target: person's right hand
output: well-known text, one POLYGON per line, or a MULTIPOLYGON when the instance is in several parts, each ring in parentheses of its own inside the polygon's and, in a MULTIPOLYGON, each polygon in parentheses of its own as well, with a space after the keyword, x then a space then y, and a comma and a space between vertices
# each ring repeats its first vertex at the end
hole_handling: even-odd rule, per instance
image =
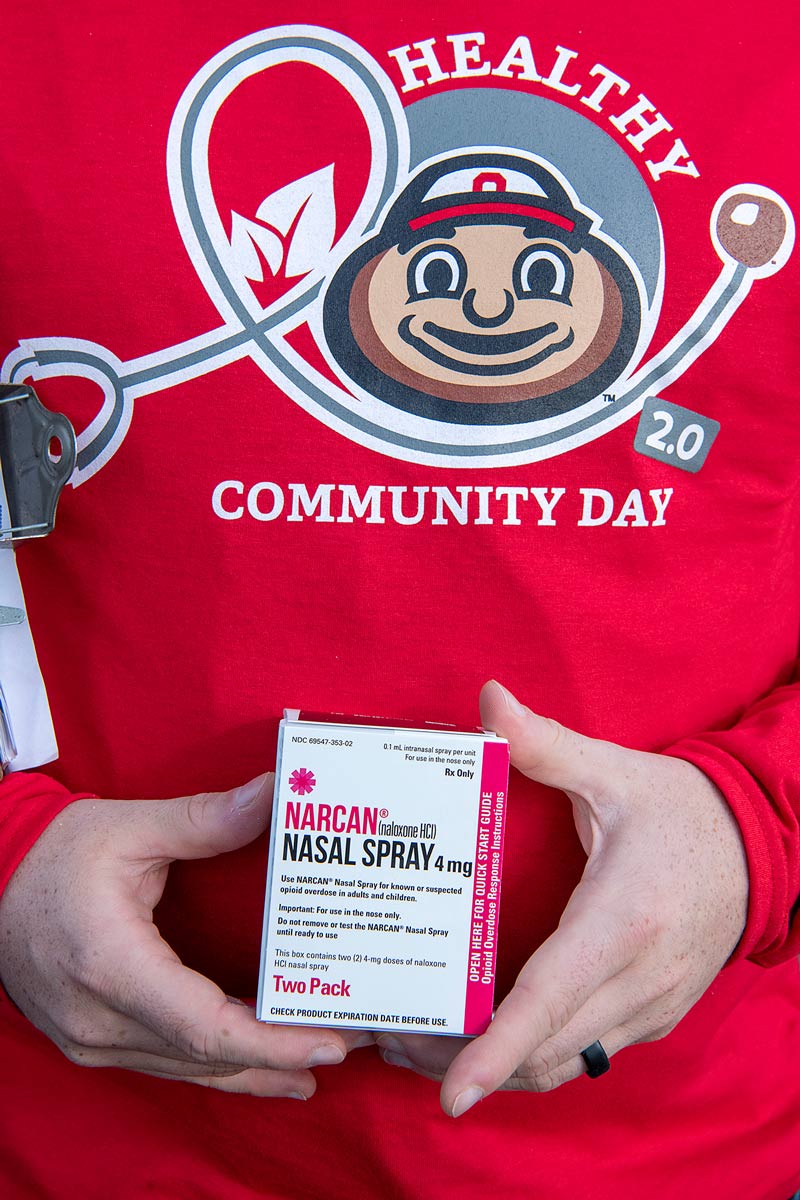
POLYGON ((270 813, 273 775, 265 775, 236 790, 161 801, 77 800, 44 831, 14 874, 0 902, 0 976, 12 1000, 75 1064, 118 1067, 253 1095, 310 1097, 316 1088, 309 1067, 340 1062, 359 1037, 325 1029, 276 1026, 258 1022, 251 1008, 223 993, 214 983, 184 966, 159 934, 152 913, 162 894, 171 860, 208 857, 239 848, 263 833, 270 813))

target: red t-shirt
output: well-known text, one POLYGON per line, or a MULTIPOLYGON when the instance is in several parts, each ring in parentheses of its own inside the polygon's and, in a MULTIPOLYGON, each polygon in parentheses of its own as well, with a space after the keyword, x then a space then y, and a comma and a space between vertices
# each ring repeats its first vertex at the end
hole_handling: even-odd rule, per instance
MULTIPOLYGON (((715 778, 735 811, 747 846, 752 887, 747 932, 734 960, 668 1039, 624 1050, 601 1081, 580 1080, 548 1095, 497 1094, 455 1124, 440 1114, 436 1087, 361 1050, 339 1068, 322 1070, 313 1102, 261 1101, 120 1072, 73 1066, 6 1001, 1 1008, 4 1196, 413 1197, 703 1197, 713 1188, 742 1200, 782 1200, 800 1184, 798 975, 789 913, 798 894, 798 546, 797 263, 789 257, 798 192, 791 131, 795 27, 788 4, 759 13, 737 0, 724 13, 682 4, 494 10, 451 2, 374 11, 358 4, 150 4, 122 17, 93 2, 72 9, 45 2, 4 22, 0 251, 3 267, 2 378, 29 382, 80 431, 76 486, 63 495, 55 534, 17 554, 62 754, 52 768, 3 782, 2 881, 73 792, 148 799, 232 786, 271 766, 283 706, 474 724, 480 683, 497 676, 533 708, 591 736, 688 757, 715 778)), ((157 923, 184 961, 241 997, 255 994, 267 844, 172 868, 157 923)), ((584 862, 565 797, 514 774, 509 798, 498 990, 502 997, 533 950, 552 932, 584 862)))

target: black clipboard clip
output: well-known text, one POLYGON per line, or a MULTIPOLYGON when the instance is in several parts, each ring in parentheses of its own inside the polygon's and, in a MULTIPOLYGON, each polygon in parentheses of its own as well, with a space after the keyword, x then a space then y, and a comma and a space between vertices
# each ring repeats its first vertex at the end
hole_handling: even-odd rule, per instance
POLYGON ((53 530, 58 500, 75 467, 76 455, 76 439, 72 425, 66 417, 45 408, 32 387, 25 385, 0 385, 0 465, 5 493, 5 504, 0 494, 0 544, 45 536, 53 530))

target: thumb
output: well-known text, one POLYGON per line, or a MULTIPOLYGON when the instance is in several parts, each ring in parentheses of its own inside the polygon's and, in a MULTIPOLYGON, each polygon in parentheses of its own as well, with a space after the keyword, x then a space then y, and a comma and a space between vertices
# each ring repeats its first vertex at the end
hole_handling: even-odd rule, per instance
POLYGON ((484 685, 480 697, 481 718, 483 726, 508 740, 512 765, 528 777, 548 786, 583 795, 590 794, 619 775, 622 749, 610 743, 586 737, 560 725, 556 721, 535 714, 494 679, 484 685))
POLYGON ((226 792, 211 792, 160 801, 131 802, 134 836, 139 843, 139 853, 155 859, 195 859, 209 857, 237 849, 251 842, 265 830, 270 816, 274 777, 274 773, 266 773, 239 787, 226 792))

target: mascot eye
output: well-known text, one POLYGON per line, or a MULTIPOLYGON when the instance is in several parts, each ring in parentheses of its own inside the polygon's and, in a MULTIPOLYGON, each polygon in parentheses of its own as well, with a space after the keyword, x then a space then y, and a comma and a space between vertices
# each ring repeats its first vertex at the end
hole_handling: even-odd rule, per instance
POLYGON ((466 262, 459 251, 450 246, 427 247, 417 253, 409 264, 407 274, 407 285, 410 300, 430 298, 460 298, 465 286, 467 275, 466 262))
POLYGON ((516 294, 519 299, 551 299, 569 304, 573 277, 573 268, 569 257, 557 247, 537 247, 521 253, 514 266, 514 285, 516 294))

